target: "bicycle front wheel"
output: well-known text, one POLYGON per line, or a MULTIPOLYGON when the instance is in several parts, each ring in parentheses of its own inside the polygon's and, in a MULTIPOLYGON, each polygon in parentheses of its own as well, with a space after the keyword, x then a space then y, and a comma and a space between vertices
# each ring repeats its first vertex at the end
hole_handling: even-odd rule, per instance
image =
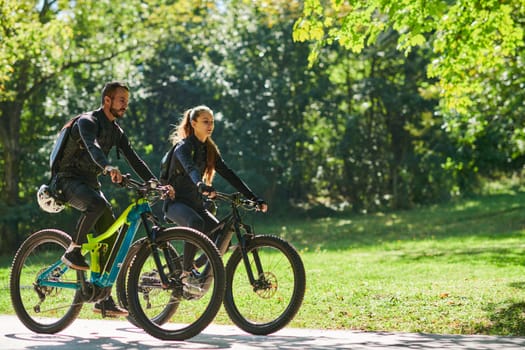
POLYGON ((26 327, 35 332, 49 334, 57 333, 71 324, 77 317, 83 305, 81 294, 77 286, 77 272, 67 268, 60 261, 61 257, 71 242, 71 238, 64 232, 52 229, 44 229, 33 234, 25 240, 18 250, 13 261, 10 274, 10 293, 13 306, 18 317, 26 327), (42 275, 45 270, 49 270, 48 274, 42 275), (50 281, 55 286, 49 286, 50 281))
POLYGON ((181 227, 176 227, 163 230, 159 233, 155 242, 157 249, 153 250, 150 244, 144 244, 137 253, 130 267, 127 282, 127 300, 131 316, 146 332, 155 337, 164 340, 185 340, 198 334, 212 322, 221 306, 225 287, 225 275, 223 262, 216 247, 208 237, 198 231, 181 227), (205 255, 207 263, 193 274, 189 276, 182 268, 183 255, 185 243, 190 243, 197 247, 197 256, 205 255), (159 265, 156 261, 156 252, 163 272, 168 279, 165 284, 161 281, 159 265))
MULTIPOLYGON (((127 280, 130 267, 136 255, 144 244, 148 244, 147 238, 141 238, 131 246, 126 257, 121 266, 116 282, 117 297, 118 299, 119 305, 127 310, 129 309, 129 303, 127 299, 127 280)), ((156 267, 152 267, 151 271, 144 268, 139 279, 138 291, 143 291, 147 290, 153 286, 155 287, 161 285, 160 276, 156 271, 156 267)), ((149 313, 150 320, 157 324, 162 324, 167 323, 178 307, 178 303, 167 303, 164 308, 158 308, 156 313, 149 313)), ((126 318, 131 323, 137 327, 141 327, 141 326, 130 313, 126 318)), ((177 269, 182 270, 182 265, 178 263, 177 269)), ((174 257, 178 252, 172 251, 174 257)))
POLYGON ((234 250, 226 266, 227 287, 225 292, 224 305, 231 320, 240 328, 249 333, 257 335, 266 335, 278 331, 290 322, 299 310, 304 297, 306 282, 305 272, 303 262, 294 247, 279 237, 268 235, 259 235, 248 241, 246 245, 246 256, 249 267, 248 272, 240 247, 234 250), (255 278, 252 284, 249 280, 249 272, 255 278))

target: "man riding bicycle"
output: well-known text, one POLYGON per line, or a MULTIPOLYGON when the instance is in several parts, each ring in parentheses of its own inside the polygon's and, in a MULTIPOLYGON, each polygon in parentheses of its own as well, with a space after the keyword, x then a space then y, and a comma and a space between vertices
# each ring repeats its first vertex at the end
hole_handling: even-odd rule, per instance
MULTIPOLYGON (((128 106, 129 96, 129 89, 125 84, 118 82, 110 82, 105 85, 102 91, 102 105, 100 109, 82 114, 75 122, 71 128, 71 133, 58 166, 56 182, 57 191, 64 201, 81 212, 71 246, 67 250, 61 260, 71 268, 78 270, 89 270, 89 267, 81 253, 81 244, 87 241, 87 235, 93 228, 98 235, 105 231, 115 220, 111 205, 104 196, 100 189, 101 185, 98 179, 99 174, 109 174, 113 183, 119 183, 123 180, 121 173, 117 167, 111 165, 107 157, 113 147, 117 147, 117 154, 122 153, 133 170, 145 181, 156 178, 145 163, 132 148, 127 137, 116 121, 123 117, 128 106)), ((109 296, 105 301, 94 304, 94 312, 101 313, 103 309, 107 316, 128 316, 128 311, 114 304, 113 297, 109 296)))

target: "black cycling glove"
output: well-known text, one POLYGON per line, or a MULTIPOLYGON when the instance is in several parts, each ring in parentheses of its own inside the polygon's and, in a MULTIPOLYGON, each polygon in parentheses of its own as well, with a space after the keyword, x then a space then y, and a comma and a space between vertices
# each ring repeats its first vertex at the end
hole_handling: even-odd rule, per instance
POLYGON ((206 183, 200 182, 199 182, 197 186, 200 193, 203 194, 208 194, 208 195, 212 193, 212 192, 216 192, 215 188, 211 186, 204 184, 206 183))
POLYGON ((259 208, 263 205, 267 205, 267 203, 261 198, 254 198, 252 199, 256 204, 258 208, 259 206, 259 208))

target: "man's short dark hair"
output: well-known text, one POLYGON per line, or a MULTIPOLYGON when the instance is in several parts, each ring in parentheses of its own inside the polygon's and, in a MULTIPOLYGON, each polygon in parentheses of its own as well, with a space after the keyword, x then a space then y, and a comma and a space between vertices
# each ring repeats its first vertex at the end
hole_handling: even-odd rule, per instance
POLYGON ((112 81, 114 82, 110 82, 106 83, 102 91, 102 96, 101 100, 102 106, 104 103, 104 97, 108 95, 112 99, 115 94, 116 90, 120 88, 125 90, 129 92, 129 87, 125 83, 117 81, 112 81))

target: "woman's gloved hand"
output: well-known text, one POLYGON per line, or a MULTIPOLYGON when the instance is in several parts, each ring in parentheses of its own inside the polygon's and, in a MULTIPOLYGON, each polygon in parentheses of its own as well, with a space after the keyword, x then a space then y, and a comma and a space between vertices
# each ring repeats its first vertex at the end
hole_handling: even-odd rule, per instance
POLYGON ((199 182, 197 185, 198 188, 200 193, 207 196, 212 199, 216 197, 216 192, 215 188, 202 182, 199 182))

